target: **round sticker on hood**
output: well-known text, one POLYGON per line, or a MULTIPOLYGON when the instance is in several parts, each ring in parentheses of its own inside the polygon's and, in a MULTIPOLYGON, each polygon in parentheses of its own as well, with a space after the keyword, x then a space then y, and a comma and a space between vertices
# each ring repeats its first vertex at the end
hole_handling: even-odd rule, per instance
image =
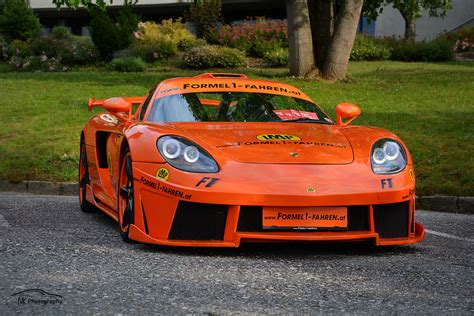
POLYGON ((257 139, 262 140, 279 140, 296 141, 301 140, 301 138, 297 136, 284 134, 262 134, 257 136, 257 139))

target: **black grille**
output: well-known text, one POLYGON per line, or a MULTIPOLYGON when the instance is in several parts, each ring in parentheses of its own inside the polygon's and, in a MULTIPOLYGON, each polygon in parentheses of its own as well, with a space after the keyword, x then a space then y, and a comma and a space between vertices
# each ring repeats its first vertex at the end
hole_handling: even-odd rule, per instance
POLYGON ((379 234, 381 238, 388 238, 407 237, 408 235, 409 202, 403 202, 399 203, 378 205, 373 205, 375 230, 379 234))
POLYGON ((228 205, 223 205, 196 203, 180 201, 174 217, 170 233, 168 239, 173 240, 223 240, 224 236, 228 205))
MULTIPOLYGON (((254 206, 241 206, 237 230, 241 232, 256 232, 269 231, 264 229, 263 230, 262 219, 262 207, 254 206)), ((368 206, 348 206, 348 231, 356 231, 369 230, 368 215, 368 206)))
POLYGON ((369 230, 369 210, 368 206, 349 206, 348 209, 348 230, 351 231, 364 231, 369 230))
POLYGON ((258 232, 263 231, 262 224, 262 207, 254 206, 241 206, 240 211, 237 230, 243 232, 258 232))

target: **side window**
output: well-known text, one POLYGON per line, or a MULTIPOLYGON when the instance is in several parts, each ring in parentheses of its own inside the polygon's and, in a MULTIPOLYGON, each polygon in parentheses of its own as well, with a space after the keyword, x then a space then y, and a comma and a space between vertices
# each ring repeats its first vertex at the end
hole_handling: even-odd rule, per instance
POLYGON ((140 119, 143 120, 145 114, 155 91, 155 89, 151 89, 141 109, 140 115, 140 119))

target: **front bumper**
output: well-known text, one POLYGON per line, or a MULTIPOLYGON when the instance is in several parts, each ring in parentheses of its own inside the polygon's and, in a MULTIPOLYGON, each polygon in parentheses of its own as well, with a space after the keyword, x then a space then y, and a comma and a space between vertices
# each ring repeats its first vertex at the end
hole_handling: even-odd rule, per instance
POLYGON ((191 185, 186 186, 163 180, 153 176, 156 169, 163 166, 154 164, 134 163, 134 168, 136 203, 134 218, 129 235, 131 239, 146 243, 177 246, 208 247, 238 247, 241 242, 269 242, 282 241, 333 242, 373 241, 376 246, 411 244, 422 241, 425 236, 424 228, 415 222, 415 210, 414 183, 405 180, 407 175, 400 174, 394 183, 407 183, 388 191, 377 191, 369 188, 366 192, 342 192, 336 185, 333 194, 313 194, 307 193, 299 195, 267 185, 265 193, 259 194, 250 192, 247 188, 240 190, 235 185, 226 191, 210 190, 204 186, 198 187, 191 185), (348 206, 348 229, 343 231, 270 231, 262 229, 262 206, 348 206))

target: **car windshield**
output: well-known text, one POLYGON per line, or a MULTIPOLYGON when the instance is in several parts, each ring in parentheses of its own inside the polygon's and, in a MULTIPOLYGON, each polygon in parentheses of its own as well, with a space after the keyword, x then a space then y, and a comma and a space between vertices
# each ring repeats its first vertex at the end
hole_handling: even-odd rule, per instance
POLYGON ((234 93, 226 92, 213 93, 195 93, 177 94, 159 98, 154 101, 148 117, 148 121, 153 122, 208 122, 212 121, 221 122, 298 122, 309 123, 332 124, 332 120, 318 107, 314 104, 308 101, 302 99, 279 95, 258 93, 250 93, 238 92, 234 93))

